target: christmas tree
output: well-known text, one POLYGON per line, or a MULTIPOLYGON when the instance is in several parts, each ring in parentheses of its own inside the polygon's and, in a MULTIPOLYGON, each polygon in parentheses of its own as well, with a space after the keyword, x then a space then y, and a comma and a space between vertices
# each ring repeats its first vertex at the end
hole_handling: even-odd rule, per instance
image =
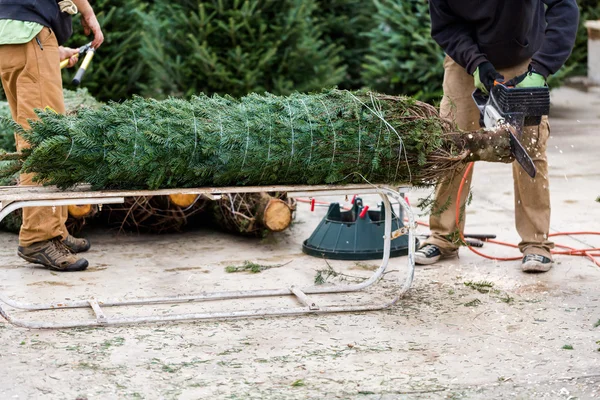
POLYGON ((252 94, 242 98, 197 96, 190 100, 172 99, 161 101, 138 98, 119 104, 114 103, 95 110, 83 108, 73 115, 60 115, 50 112, 42 112, 30 131, 20 132, 32 145, 33 152, 28 151, 18 157, 24 160, 23 171, 36 173, 43 182, 65 188, 81 183, 89 183, 95 188, 149 189, 183 187, 288 184, 324 184, 365 182, 395 184, 431 185, 465 160, 507 161, 511 156, 506 132, 461 134, 447 121, 440 119, 435 108, 410 98, 388 96, 374 93, 332 90, 318 94, 296 94, 286 97, 252 94))

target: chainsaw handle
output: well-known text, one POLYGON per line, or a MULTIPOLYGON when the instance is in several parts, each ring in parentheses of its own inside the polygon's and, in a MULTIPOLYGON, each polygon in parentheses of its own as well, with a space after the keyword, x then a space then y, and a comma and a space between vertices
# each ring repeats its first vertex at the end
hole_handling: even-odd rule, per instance
POLYGON ((476 90, 472 93, 472 97, 482 116, 485 110, 485 107, 488 101, 489 97, 486 93, 479 89, 474 89, 476 90))

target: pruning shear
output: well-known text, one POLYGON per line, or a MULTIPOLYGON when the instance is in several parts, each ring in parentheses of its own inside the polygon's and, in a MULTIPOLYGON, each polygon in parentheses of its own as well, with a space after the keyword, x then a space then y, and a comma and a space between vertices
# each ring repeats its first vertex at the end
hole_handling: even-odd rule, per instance
MULTIPOLYGON (((81 47, 80 46, 78 53, 74 56, 79 57, 83 54, 85 54, 84 60, 81 65, 72 82, 75 85, 79 85, 95 54, 95 49, 91 46, 91 42, 81 47)), ((69 63, 69 59, 66 59, 60 62, 60 68, 63 69, 67 67, 69 63)))

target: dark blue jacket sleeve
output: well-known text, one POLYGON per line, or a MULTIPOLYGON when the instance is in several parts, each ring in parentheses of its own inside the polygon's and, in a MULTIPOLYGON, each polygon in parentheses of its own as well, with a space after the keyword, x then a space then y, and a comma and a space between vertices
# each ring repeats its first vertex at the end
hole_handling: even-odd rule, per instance
POLYGON ((531 64, 534 69, 545 76, 556 73, 564 64, 570 55, 575 43, 579 21, 579 10, 575 0, 542 0, 547 5, 546 16, 546 27, 545 38, 541 48, 533 55, 531 64))
POLYGON ((431 34, 433 38, 453 60, 466 69, 469 74, 473 74, 476 68, 483 62, 487 61, 486 56, 480 51, 479 47, 474 38, 473 29, 464 21, 454 15, 448 6, 446 0, 429 0, 431 24, 431 34))

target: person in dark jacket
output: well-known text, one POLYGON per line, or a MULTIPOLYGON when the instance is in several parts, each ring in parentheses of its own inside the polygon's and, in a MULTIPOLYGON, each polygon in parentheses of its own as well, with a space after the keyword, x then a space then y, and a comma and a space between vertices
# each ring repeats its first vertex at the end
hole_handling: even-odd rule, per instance
MULTIPOLYGON (((14 120, 25 128, 29 128, 29 120, 38 119, 34 109, 44 109, 49 108, 59 113, 65 113, 60 66, 60 60, 69 59, 69 66, 73 66, 76 61, 77 50, 61 46, 72 34, 71 15, 80 12, 82 16, 82 22, 86 35, 94 34, 92 45, 96 49, 103 43, 103 34, 94 12, 87 0, 20 0, 0 0, 0 70, 2 83, 14 120)), ((68 233, 65 223, 68 214, 67 207, 28 207, 23 210, 23 221, 20 232, 18 253, 23 259, 59 271, 79 271, 87 268, 89 262, 75 254, 88 250, 90 246, 88 240, 75 238, 68 233)), ((34 174, 20 174, 20 185, 34 185, 34 174)), ((19 151, 30 146, 20 135, 15 135, 16 146, 19 151)))
MULTIPOLYGON (((444 95, 440 108, 441 116, 455 121, 461 130, 468 131, 479 129, 480 112, 470 96, 476 87, 488 93, 496 80, 504 80, 517 87, 544 87, 548 76, 557 72, 567 60, 574 46, 579 20, 579 11, 575 0, 430 0, 431 35, 447 54, 444 63, 444 95)), ((513 164, 516 228, 522 239, 519 247, 523 255, 522 270, 526 272, 547 272, 553 265, 551 250, 554 245, 549 241, 550 201, 546 148, 549 132, 547 115, 538 127, 525 127, 522 142, 538 168, 535 180, 522 172, 517 163, 513 164)), ((442 209, 430 216, 431 235, 416 254, 417 264, 432 264, 443 258, 456 257, 460 243, 455 232, 464 230, 464 216, 459 226, 456 225, 456 202, 460 201, 462 211, 469 191, 465 188, 460 199, 456 198, 464 170, 455 172, 437 186, 435 203, 442 209)))

